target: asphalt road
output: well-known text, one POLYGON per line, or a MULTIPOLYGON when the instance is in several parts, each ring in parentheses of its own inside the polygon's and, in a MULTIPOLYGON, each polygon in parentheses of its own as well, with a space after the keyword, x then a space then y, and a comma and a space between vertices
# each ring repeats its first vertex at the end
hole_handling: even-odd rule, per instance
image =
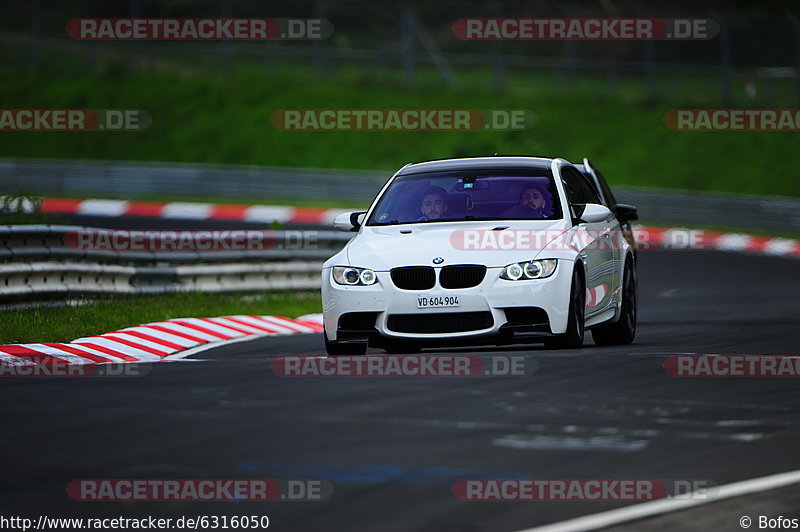
MULTIPOLYGON (((453 350, 484 357, 521 356, 536 371, 523 377, 407 378, 278 378, 269 367, 271 357, 322 353, 320 335, 267 338, 233 344, 197 354, 192 361, 155 364, 140 378, 8 379, 0 384, 2 473, 0 507, 3 515, 78 517, 125 516, 269 515, 274 530, 401 531, 511 531, 617 507, 621 502, 465 502, 454 497, 451 488, 457 479, 491 477, 704 479, 720 484, 800 468, 797 380, 789 378, 673 378, 661 367, 666 356, 677 353, 797 355, 800 305, 798 261, 713 252, 652 251, 640 253, 640 326, 635 344, 621 348, 586 347, 575 351, 549 351, 537 346, 453 350), (325 502, 74 502, 64 491, 69 480, 79 478, 246 478, 321 478, 333 483, 334 495, 325 502)), ((717 518, 716 530, 740 530, 738 509, 728 506, 717 518)), ((680 523, 682 530, 703 529, 697 520, 680 523)))

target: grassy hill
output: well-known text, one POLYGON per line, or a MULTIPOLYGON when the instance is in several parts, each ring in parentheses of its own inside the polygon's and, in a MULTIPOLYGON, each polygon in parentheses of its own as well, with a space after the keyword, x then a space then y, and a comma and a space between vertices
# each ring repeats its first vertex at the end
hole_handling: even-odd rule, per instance
POLYGON ((269 69, 263 66, 243 65, 227 75, 203 73, 200 69, 162 68, 131 75, 122 64, 108 63, 89 71, 84 68, 20 69, 4 73, 2 87, 3 108, 106 108, 146 109, 152 117, 152 126, 141 132, 1 132, 0 156, 143 160, 394 170, 408 162, 447 157, 500 154, 561 156, 576 161, 589 155, 613 184, 635 185, 765 194, 800 195, 798 132, 677 132, 667 129, 661 120, 668 109, 686 107, 719 107, 717 85, 686 79, 663 89, 657 102, 644 97, 639 82, 622 79, 619 90, 611 97, 604 81, 585 78, 571 91, 565 91, 558 79, 533 72, 528 75, 518 73, 508 78, 508 90, 502 95, 493 94, 487 72, 459 73, 460 89, 447 89, 433 72, 421 72, 418 86, 411 91, 395 80, 369 78, 363 71, 343 70, 324 80, 314 79, 311 69, 297 66, 269 69), (271 114, 284 108, 354 109, 418 108, 527 109, 537 117, 533 127, 523 131, 428 132, 348 131, 279 131, 270 124, 271 114))

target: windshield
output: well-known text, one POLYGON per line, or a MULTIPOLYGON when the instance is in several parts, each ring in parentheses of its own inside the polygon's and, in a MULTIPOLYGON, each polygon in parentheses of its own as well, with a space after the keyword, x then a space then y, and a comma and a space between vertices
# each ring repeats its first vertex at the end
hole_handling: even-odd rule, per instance
POLYGON ((462 171, 415 174, 397 177, 379 201, 366 224, 370 226, 436 222, 460 220, 527 220, 558 219, 562 217, 558 195, 550 170, 523 169, 511 171, 507 170, 471 172, 462 171))

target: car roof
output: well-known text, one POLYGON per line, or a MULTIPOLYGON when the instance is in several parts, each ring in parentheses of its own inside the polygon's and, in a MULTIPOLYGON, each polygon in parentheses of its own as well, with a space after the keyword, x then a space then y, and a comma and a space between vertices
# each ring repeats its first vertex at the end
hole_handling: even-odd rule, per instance
POLYGON ((399 170, 398 175, 404 175, 436 171, 447 171, 470 170, 489 168, 497 169, 504 168, 518 168, 523 167, 548 170, 554 158, 534 157, 524 157, 496 156, 494 157, 476 157, 438 160, 410 164, 399 170))

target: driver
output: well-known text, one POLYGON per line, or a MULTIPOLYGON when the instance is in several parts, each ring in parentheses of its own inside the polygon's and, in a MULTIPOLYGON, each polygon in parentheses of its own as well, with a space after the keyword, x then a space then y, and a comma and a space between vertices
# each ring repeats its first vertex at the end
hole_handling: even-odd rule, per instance
POLYGON ((416 221, 439 220, 448 212, 448 194, 442 187, 433 186, 426 190, 422 198, 420 209, 423 216, 416 221))
POLYGON ((550 194, 543 185, 530 183, 523 186, 520 193, 519 204, 505 211, 501 216, 512 218, 523 218, 527 219, 536 218, 549 218, 553 213, 550 207, 550 194))

